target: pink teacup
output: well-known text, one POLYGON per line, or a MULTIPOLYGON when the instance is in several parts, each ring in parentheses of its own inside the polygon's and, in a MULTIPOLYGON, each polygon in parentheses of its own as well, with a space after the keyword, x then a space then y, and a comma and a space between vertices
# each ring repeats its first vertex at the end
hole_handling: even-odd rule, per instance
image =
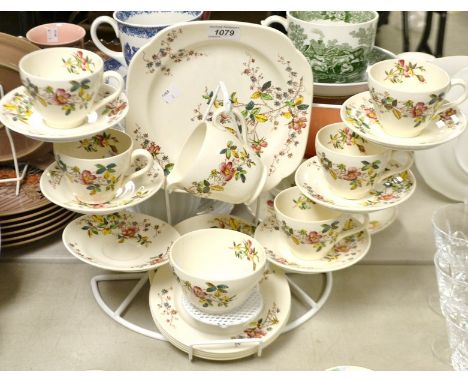
POLYGON ((84 28, 78 25, 67 23, 50 23, 37 26, 31 29, 27 32, 26 37, 29 41, 42 48, 51 47, 79 47, 83 48, 83 42, 86 32, 84 28))

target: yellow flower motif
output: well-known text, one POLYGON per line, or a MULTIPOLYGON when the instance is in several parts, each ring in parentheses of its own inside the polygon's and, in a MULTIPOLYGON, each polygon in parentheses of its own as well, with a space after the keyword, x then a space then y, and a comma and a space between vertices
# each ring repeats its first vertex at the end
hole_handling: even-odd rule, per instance
MULTIPOLYGON (((6 109, 11 111, 15 111, 17 110, 17 106, 13 104, 7 103, 6 102, 3 106, 5 110, 6 109)), ((14 101, 16 97, 17 98, 16 96, 14 99, 14 101)), ((17 100, 16 102, 18 102, 17 100)))
POLYGON ((105 235, 111 234, 111 230, 110 228, 106 228, 102 230, 102 234, 105 235))
POLYGON ((297 97, 294 103, 296 106, 302 104, 303 100, 303 97, 301 96, 299 97, 297 97))

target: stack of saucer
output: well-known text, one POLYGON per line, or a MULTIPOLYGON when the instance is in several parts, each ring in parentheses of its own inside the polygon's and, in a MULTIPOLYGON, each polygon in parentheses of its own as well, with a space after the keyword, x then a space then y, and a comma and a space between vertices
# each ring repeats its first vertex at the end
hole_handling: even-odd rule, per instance
MULTIPOLYGON (((49 236, 63 229, 68 222, 75 217, 75 213, 66 210, 49 202, 42 194, 39 187, 39 181, 42 171, 36 168, 30 166, 21 185, 21 192, 17 197, 16 192, 16 182, 0 183, 0 190, 1 197, 0 204, 0 222, 1 230, 2 248, 8 248, 28 244, 49 236)), ((12 178, 16 176, 15 171, 12 167, 5 166, 0 168, 0 178, 12 178)))
POLYGON ((263 248, 256 240, 245 234, 231 230, 213 228, 196 230, 183 235, 173 244, 170 255, 170 267, 159 268, 153 278, 150 291, 150 306, 154 321, 162 334, 175 346, 191 355, 212 360, 230 360, 246 357, 257 352, 272 343, 279 335, 289 319, 291 300, 288 282, 283 273, 279 271, 273 271, 266 268, 266 256, 263 248))

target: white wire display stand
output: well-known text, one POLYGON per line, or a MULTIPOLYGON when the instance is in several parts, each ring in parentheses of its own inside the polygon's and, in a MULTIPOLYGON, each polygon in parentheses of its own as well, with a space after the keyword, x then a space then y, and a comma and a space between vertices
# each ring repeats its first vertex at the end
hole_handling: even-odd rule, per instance
MULTIPOLYGON (((149 281, 150 273, 131 273, 111 274, 97 275, 91 279, 91 286, 93 295, 98 305, 108 316, 121 325, 128 329, 151 338, 163 341, 168 341, 161 333, 144 328, 129 321, 122 317, 140 291, 149 281), (115 310, 111 309, 102 296, 99 287, 99 282, 128 281, 131 280, 139 280, 129 293, 115 310)), ((286 333, 297 328, 305 323, 318 313, 328 299, 332 289, 332 275, 330 272, 319 275, 325 275, 325 284, 322 292, 320 296, 316 301, 310 296, 288 276, 286 276, 293 296, 308 307, 307 311, 299 317, 289 322, 285 327, 282 333, 286 333)), ((257 355, 261 356, 261 343, 259 343, 257 355)), ((191 361, 193 357, 193 348, 191 350, 188 355, 191 361)), ((234 342, 239 344, 239 339, 234 342)), ((201 344, 192 344, 192 347, 196 345, 201 344)), ((203 345, 208 345, 204 342, 203 345)), ((255 342, 261 342, 256 340, 255 342)))
MULTIPOLYGON (((4 128, 10 144, 16 176, 15 178, 10 178, 0 179, 0 183, 16 182, 16 189, 15 193, 17 197, 19 194, 21 182, 22 182, 27 172, 28 164, 25 164, 23 169, 20 174, 18 161, 15 148, 14 141, 12 137, 9 129, 5 126, 2 127, 4 128)), ((0 100, 4 95, 4 90, 2 85, 0 83, 0 100)))

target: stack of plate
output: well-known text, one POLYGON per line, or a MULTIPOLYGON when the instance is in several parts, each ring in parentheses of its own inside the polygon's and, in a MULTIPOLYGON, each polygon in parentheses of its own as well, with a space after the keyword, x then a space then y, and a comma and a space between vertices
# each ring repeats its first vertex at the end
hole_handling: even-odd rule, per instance
MULTIPOLYGON (((30 243, 49 236, 63 229, 76 215, 75 213, 53 204, 44 197, 41 192, 39 186, 39 182, 42 171, 36 168, 30 166, 22 183, 19 196, 15 196, 16 182, 0 183, 0 211, 1 245, 2 249, 30 243)), ((12 178, 16 176, 14 170, 11 166, 0 167, 0 179, 12 178)))

